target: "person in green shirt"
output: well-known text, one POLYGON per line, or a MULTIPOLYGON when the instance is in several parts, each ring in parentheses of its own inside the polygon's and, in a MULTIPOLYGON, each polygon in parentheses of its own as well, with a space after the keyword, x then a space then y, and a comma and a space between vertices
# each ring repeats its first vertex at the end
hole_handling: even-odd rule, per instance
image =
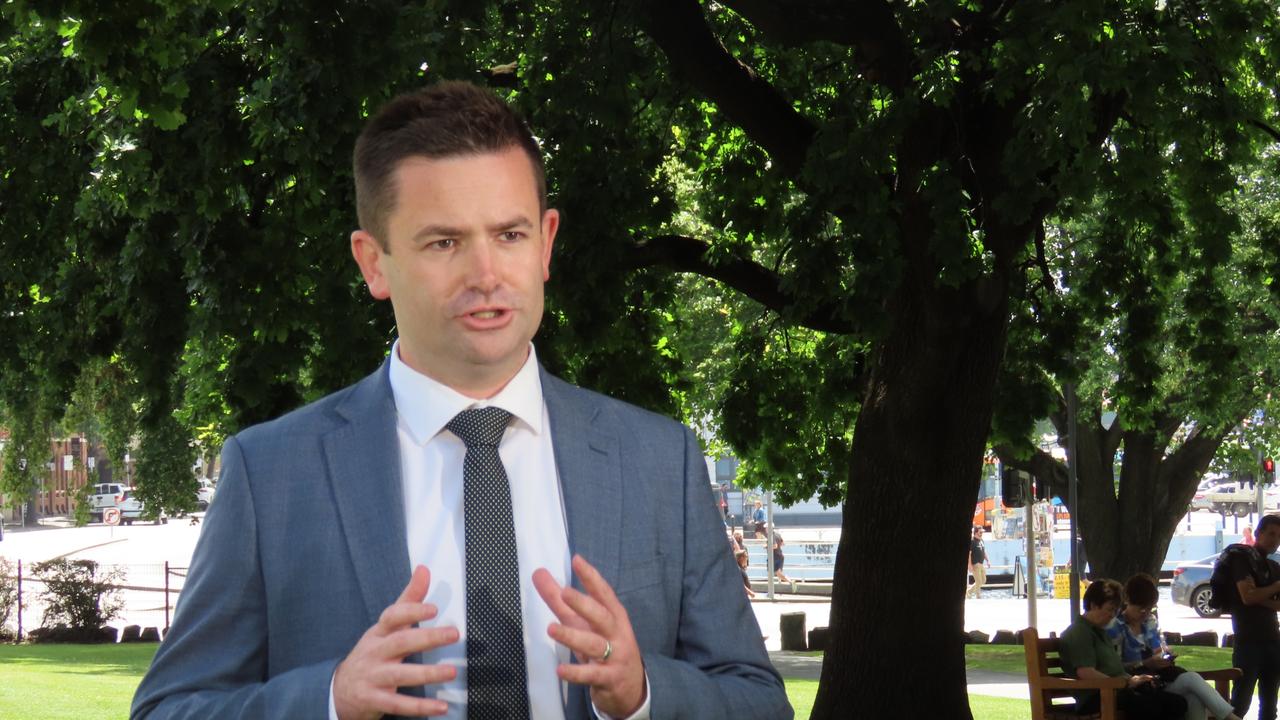
MULTIPOLYGON (((1060 637, 1059 656, 1065 673, 1080 680, 1127 677, 1127 687, 1117 692, 1117 706, 1131 720, 1181 720, 1188 710, 1185 698, 1161 689, 1153 676, 1145 674, 1130 675, 1126 672, 1120 655, 1105 629, 1116 617, 1122 602, 1122 586, 1114 580, 1096 580, 1089 585, 1083 596, 1084 611, 1060 637)), ((1095 690, 1078 697, 1080 713, 1096 712, 1100 706, 1100 696, 1095 690)))

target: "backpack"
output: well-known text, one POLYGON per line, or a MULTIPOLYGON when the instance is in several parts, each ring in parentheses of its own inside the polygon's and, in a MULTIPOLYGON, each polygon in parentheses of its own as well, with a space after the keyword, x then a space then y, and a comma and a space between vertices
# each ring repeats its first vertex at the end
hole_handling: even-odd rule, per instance
POLYGON ((1251 546, 1240 544, 1233 544, 1226 547, 1215 562, 1209 583, 1212 591, 1208 604, 1211 608, 1228 611, 1241 605, 1241 600, 1236 583, 1232 576, 1230 566, 1232 557, 1239 556, 1246 558, 1255 581, 1263 574, 1259 572, 1257 553, 1251 546))

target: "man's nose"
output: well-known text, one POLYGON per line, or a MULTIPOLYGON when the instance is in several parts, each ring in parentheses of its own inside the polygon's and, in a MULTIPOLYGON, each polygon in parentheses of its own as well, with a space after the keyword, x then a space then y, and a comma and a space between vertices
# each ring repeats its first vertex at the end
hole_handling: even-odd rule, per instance
POLYGON ((483 292, 489 292, 497 288, 499 282, 497 268, 500 259, 492 243, 487 238, 472 243, 468 259, 467 282, 470 287, 483 292))

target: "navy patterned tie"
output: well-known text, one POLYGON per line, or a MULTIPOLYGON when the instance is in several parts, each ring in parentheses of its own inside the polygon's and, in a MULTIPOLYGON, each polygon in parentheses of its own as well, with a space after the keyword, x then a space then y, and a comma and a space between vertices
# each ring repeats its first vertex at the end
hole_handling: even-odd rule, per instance
POLYGON ((446 427, 465 443, 464 486, 468 720, 526 720, 530 717, 517 554, 509 482, 497 450, 511 415, 496 407, 463 410, 446 427))

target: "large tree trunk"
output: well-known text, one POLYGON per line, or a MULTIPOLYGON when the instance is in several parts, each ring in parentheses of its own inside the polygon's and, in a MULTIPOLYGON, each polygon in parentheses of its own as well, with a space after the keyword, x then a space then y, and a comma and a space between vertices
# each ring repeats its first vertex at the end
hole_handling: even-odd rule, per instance
MULTIPOLYGON (((1156 574, 1161 568, 1172 537, 1195 492, 1196 485, 1228 432, 1197 426, 1176 449, 1169 451, 1171 440, 1181 424, 1180 418, 1162 418, 1151 427, 1140 430, 1122 429, 1119 418, 1111 428, 1103 428, 1099 422, 1100 410, 1095 406, 1081 413, 1077 429, 1078 506, 1068 508, 1076 516, 1091 578, 1111 578, 1122 582, 1138 572, 1156 574), (1122 445, 1124 452, 1118 484, 1113 470, 1116 453, 1122 445)), ((1054 493, 1065 500, 1069 498, 1067 466, 1041 451, 1028 460, 1014 459, 1009 448, 996 448, 1005 463, 1033 473, 1039 482, 1049 482, 1054 493)), ((1053 417, 1064 444, 1066 439, 1066 421, 1062 412, 1053 417)))
POLYGON ((1157 429, 1124 432, 1124 454, 1117 493, 1108 471, 1105 476, 1081 471, 1079 478, 1080 527, 1092 578, 1115 578, 1122 582, 1135 573, 1158 573, 1167 554, 1170 541, 1194 494, 1197 483, 1224 438, 1226 433, 1196 433, 1175 451, 1166 455, 1172 430, 1157 429))
POLYGON ((831 613, 831 634, 812 717, 817 720, 882 717, 969 719, 963 639, 964 592, 970 523, 991 416, 994 385, 1005 342, 1006 316, 1003 288, 989 277, 958 290, 938 289, 929 281, 906 283, 889 307, 892 326, 870 360, 868 384, 855 431, 849 485, 836 564, 831 613), (927 658, 928 689, 921 685, 921 657, 927 658))

